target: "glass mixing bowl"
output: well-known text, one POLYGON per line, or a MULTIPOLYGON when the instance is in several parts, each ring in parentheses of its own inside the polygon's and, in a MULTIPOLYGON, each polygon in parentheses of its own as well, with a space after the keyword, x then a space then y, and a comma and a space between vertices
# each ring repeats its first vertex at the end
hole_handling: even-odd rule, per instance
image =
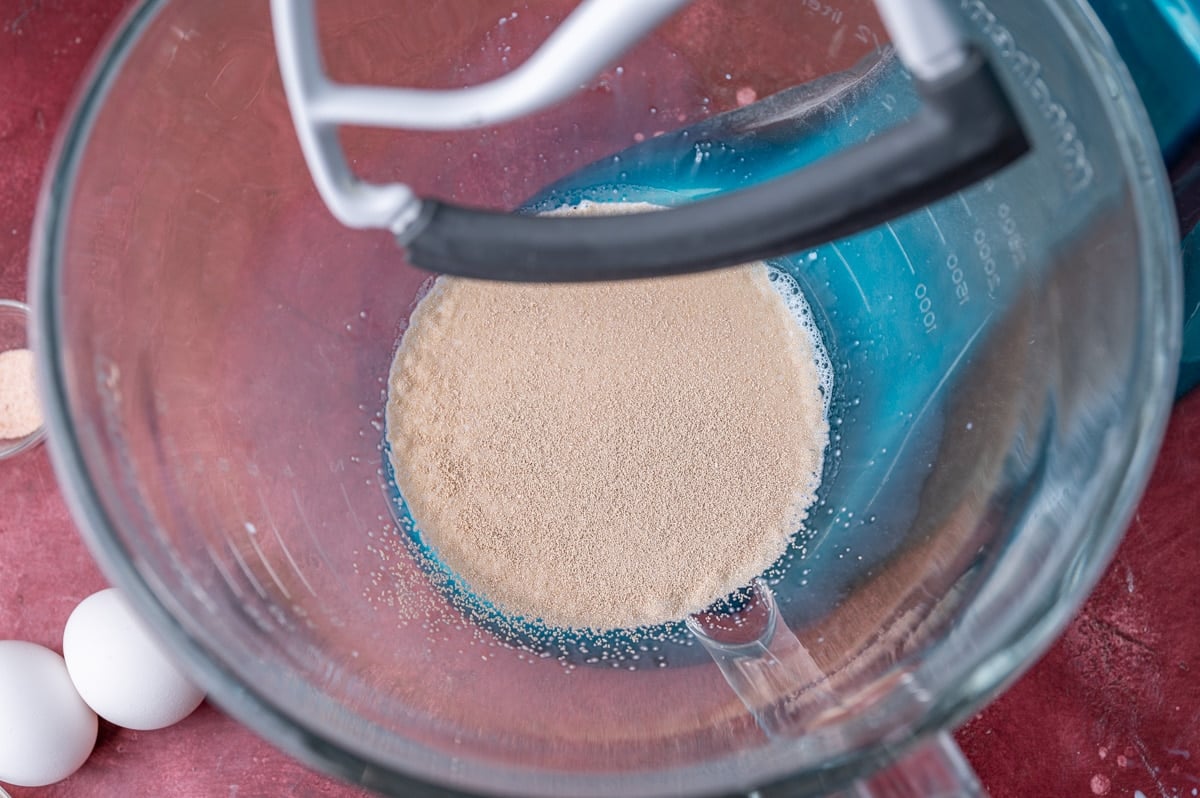
MULTIPOLYGON (((177 0, 134 7, 96 66, 61 141, 41 205, 33 263, 36 341, 52 454, 68 501, 104 570, 176 650, 215 702, 293 754, 376 789, 410 795, 441 789, 521 795, 787 793, 829 790, 902 758, 914 780, 960 767, 943 733, 1017 675, 1052 639, 1102 571, 1147 477, 1168 410, 1180 342, 1178 242, 1151 131, 1109 42, 1082 3, 963 0, 953 6, 964 29, 994 63, 1034 143, 1025 159, 964 193, 865 233, 780 260, 813 306, 837 378, 830 408, 831 442, 818 505, 787 556, 737 609, 764 620, 757 640, 720 640, 695 625, 666 628, 655 640, 545 649, 469 619, 410 546, 381 455, 385 382, 394 348, 430 276, 409 266, 388 233, 348 231, 331 218, 309 181, 280 86, 266 3, 177 0)), ((867 138, 916 107, 909 79, 890 56, 870 3, 695 1, 568 101, 519 121, 464 133, 342 130, 350 162, 364 178, 407 182, 422 195, 499 209, 536 208, 580 198, 683 202, 761 180, 867 138)), ((572 7, 563 0, 439 3, 356 0, 318 5, 326 68, 337 80, 445 89, 493 79, 527 56, 572 7)))

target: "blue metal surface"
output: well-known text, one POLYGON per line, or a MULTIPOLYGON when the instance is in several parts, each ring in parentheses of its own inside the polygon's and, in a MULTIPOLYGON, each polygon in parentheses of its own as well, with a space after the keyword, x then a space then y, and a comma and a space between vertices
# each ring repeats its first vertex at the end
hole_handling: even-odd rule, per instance
POLYGON ((1184 242, 1185 318, 1183 349, 1177 394, 1181 396, 1200 382, 1200 208, 1200 191, 1196 190, 1200 147, 1200 4, 1194 0, 1091 0, 1091 5, 1113 39, 1134 80, 1154 126, 1166 163, 1170 168, 1184 242))

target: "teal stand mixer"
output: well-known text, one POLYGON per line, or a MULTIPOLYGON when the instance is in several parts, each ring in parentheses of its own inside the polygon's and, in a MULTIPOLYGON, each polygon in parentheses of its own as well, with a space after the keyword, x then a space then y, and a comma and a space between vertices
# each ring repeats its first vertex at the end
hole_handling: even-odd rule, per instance
POLYGON ((1137 86, 1152 121, 1171 176, 1183 242, 1184 284, 1184 339, 1177 395, 1183 395, 1200 381, 1200 6, 1193 0, 1153 0, 1136 4, 1120 0, 1092 0, 1091 4, 1112 37, 1137 86))

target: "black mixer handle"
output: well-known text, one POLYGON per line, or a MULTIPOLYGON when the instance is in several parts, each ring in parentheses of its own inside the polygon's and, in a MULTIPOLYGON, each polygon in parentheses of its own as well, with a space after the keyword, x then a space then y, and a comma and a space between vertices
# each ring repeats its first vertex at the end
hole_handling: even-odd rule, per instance
POLYGON ((435 201, 424 201, 417 222, 400 238, 414 266, 457 276, 515 281, 592 281, 659 276, 698 271, 780 256, 848 236, 920 208, 964 188, 1008 165, 1029 149, 1027 137, 986 59, 973 50, 960 68, 933 82, 917 81, 923 107, 911 119, 856 146, 829 156, 810 166, 756 186, 662 211, 594 217, 536 217, 477 210, 435 201))
POLYGON ((272 0, 272 16, 282 77, 298 136, 316 186, 333 214, 347 226, 392 230, 417 267, 447 274, 510 281, 590 281, 659 276, 698 271, 783 255, 856 233, 943 198, 1008 165, 1027 151, 1030 145, 1014 109, 987 59, 967 42, 940 0, 875 0, 899 58, 910 71, 922 102, 918 112, 897 126, 795 172, 727 194, 656 212, 598 216, 534 216, 486 211, 420 198, 406 184, 370 184, 354 176, 338 143, 337 125, 350 124, 431 130, 477 128, 517 118, 568 97, 645 34, 686 4, 689 0, 583 0, 533 55, 516 69, 488 83, 451 91, 337 84, 322 69, 313 0, 272 0))

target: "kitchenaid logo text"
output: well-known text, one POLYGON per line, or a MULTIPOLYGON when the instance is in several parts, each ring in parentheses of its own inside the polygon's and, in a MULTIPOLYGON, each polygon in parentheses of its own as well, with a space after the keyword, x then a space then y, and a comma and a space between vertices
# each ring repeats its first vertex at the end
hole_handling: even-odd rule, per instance
POLYGON ((1054 135, 1055 147, 1060 156, 1066 179, 1066 185, 1071 194, 1080 191, 1092 182, 1094 171, 1076 127, 1061 104, 1055 100, 1041 74, 1042 66, 1038 60, 1017 46, 1011 32, 1000 23, 982 0, 961 0, 961 7, 993 44, 1011 72, 1026 90, 1054 135))

